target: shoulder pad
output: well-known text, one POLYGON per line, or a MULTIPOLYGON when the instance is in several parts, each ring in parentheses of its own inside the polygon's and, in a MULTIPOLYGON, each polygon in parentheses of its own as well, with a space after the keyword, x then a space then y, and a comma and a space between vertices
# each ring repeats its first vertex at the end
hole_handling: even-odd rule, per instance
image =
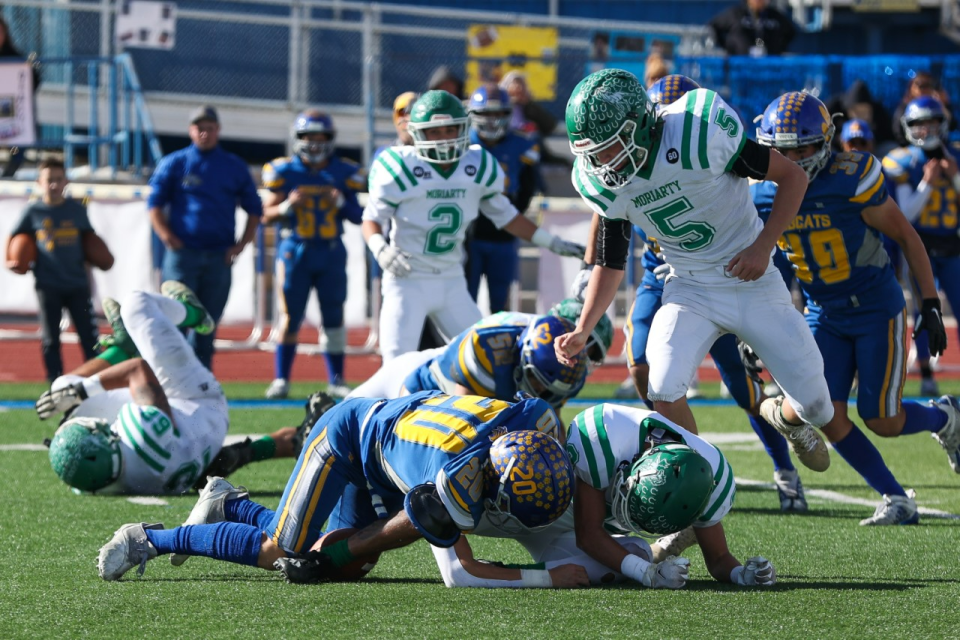
POLYGON ((432 545, 443 548, 450 548, 459 540, 461 532, 440 499, 436 485, 432 484, 422 484, 415 487, 407 493, 404 499, 404 508, 409 518, 416 529, 432 545))

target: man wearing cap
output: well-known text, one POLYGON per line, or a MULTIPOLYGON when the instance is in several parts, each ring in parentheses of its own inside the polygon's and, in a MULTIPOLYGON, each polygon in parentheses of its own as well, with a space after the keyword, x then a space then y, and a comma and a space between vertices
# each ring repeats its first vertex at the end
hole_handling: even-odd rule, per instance
POLYGON ((852 119, 845 122, 842 128, 840 138, 842 147, 845 152, 855 152, 874 153, 874 135, 869 125, 865 120, 859 119, 852 119))
MULTIPOLYGON (((151 192, 147 202, 153 229, 166 247, 162 267, 163 280, 178 280, 191 288, 218 323, 226 304, 231 282, 231 265, 247 244, 253 240, 262 212, 262 205, 249 169, 242 159, 223 150, 218 144, 220 128, 217 111, 211 106, 202 106, 192 113, 189 128, 191 146, 163 157, 150 180, 151 192), (247 223, 241 238, 236 240, 235 218, 238 205, 248 214, 247 223)), ((215 332, 204 336, 193 334, 190 339, 198 358, 207 368, 211 369, 215 332)))

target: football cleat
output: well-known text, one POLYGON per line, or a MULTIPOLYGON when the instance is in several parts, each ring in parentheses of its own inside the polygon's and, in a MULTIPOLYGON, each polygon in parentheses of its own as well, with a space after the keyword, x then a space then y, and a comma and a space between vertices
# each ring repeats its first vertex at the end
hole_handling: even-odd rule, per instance
POLYGON ((815 471, 822 472, 827 470, 830 465, 830 455, 822 436, 812 427, 806 424, 796 425, 787 422, 783 417, 781 407, 784 400, 783 395, 775 398, 767 398, 760 405, 760 416, 765 420, 787 439, 794 453, 802 464, 815 471))
POLYGON ((859 524, 865 526, 904 525, 915 524, 919 523, 919 515, 915 499, 915 494, 914 490, 908 490, 906 496, 888 495, 883 495, 883 501, 876 509, 872 517, 861 520, 859 524))
MULTIPOLYGON (((223 478, 211 476, 207 478, 206 486, 201 490, 197 502, 182 526, 214 524, 225 520, 224 505, 227 500, 244 499, 249 498, 249 494, 244 487, 236 487, 223 478)), ((181 566, 190 556, 182 554, 170 554, 170 561, 173 566, 181 566)))
POLYGON ((98 560, 98 574, 105 581, 117 581, 128 571, 134 567, 139 566, 137 575, 142 576, 145 569, 146 562, 158 556, 157 550, 148 540, 145 531, 149 529, 164 529, 162 524, 133 523, 124 525, 116 531, 112 539, 100 549, 98 560))
POLYGON ((949 463, 954 472, 960 474, 960 402, 953 396, 945 395, 934 401, 930 401, 931 405, 935 406, 945 412, 947 416, 947 423, 940 431, 932 435, 947 453, 949 463))
POLYGON ((774 482, 780 498, 780 508, 782 512, 789 513, 805 513, 808 509, 808 505, 806 501, 802 484, 797 470, 785 470, 781 469, 774 472, 774 482))
POLYGON ((139 357, 138 349, 127 331, 121 316, 121 308, 119 303, 114 299, 105 297, 102 301, 102 308, 106 319, 112 328, 113 334, 112 344, 119 348, 131 358, 139 357))
POLYGON ((287 380, 282 378, 277 378, 272 381, 265 393, 265 397, 268 399, 286 399, 289 393, 289 384, 287 380))
POLYGON ((698 544, 695 532, 692 526, 659 538, 651 546, 652 554, 652 558, 651 562, 656 564, 663 561, 672 556, 679 556, 685 550, 697 544, 698 544))
POLYGON ((937 381, 932 378, 921 379, 920 388, 920 395, 926 397, 935 397, 940 395, 939 387, 937 381))
POLYGON ((206 309, 194 292, 186 285, 178 281, 170 280, 161 284, 161 294, 177 301, 200 312, 202 318, 190 327, 200 335, 208 335, 214 332, 216 326, 216 322, 206 309))

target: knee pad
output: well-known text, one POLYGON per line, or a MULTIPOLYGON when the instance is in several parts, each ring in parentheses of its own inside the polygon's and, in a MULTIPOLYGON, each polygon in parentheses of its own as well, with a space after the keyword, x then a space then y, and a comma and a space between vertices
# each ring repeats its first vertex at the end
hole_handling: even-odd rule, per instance
POLYGON ((347 336, 346 327, 342 327, 330 328, 324 327, 319 342, 321 352, 332 354, 344 354, 347 341, 347 336))

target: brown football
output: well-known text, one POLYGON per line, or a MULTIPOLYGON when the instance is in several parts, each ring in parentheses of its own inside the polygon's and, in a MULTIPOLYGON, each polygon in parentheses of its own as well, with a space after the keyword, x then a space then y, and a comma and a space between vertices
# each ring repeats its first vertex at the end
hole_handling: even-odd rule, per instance
POLYGON ((82 247, 85 261, 89 263, 94 267, 104 271, 111 269, 114 263, 114 258, 106 244, 95 232, 87 231, 82 234, 82 247))
MULTIPOLYGON (((337 575, 333 578, 338 581, 357 581, 363 578, 376 566, 380 554, 359 558, 337 569, 337 575)), ((331 531, 323 535, 313 546, 310 550, 320 550, 334 543, 349 537, 356 533, 357 529, 353 528, 344 528, 331 531)))
POLYGON ((6 267, 17 274, 26 274, 33 266, 37 258, 37 246, 35 238, 33 234, 21 233, 10 237, 6 249, 6 267))

